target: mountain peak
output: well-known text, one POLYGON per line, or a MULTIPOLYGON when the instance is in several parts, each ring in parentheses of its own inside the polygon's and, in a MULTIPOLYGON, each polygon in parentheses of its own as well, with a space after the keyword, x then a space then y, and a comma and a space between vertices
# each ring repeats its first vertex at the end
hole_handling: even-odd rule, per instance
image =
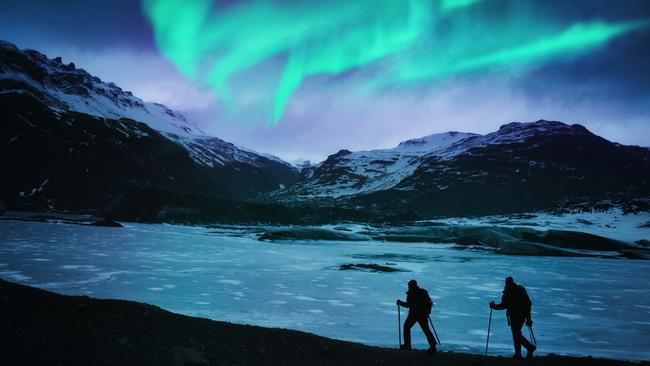
MULTIPOLYGON (((264 175, 261 181, 239 182, 234 190, 259 193, 259 189, 275 189, 280 182, 284 184, 292 181, 297 175, 297 170, 275 156, 255 152, 206 134, 186 120, 183 115, 159 103, 146 102, 111 82, 106 82, 71 63, 65 64, 61 57, 49 58, 36 50, 20 50, 10 42, 0 41, 0 95, 10 100, 21 97, 32 100, 51 112, 55 119, 73 112, 88 116, 92 120, 102 120, 107 122, 106 131, 119 130, 121 135, 135 121, 145 124, 161 136, 153 145, 160 146, 170 142, 181 147, 199 167, 217 175, 210 176, 220 182, 233 181, 247 175, 264 175)), ((152 135, 146 132, 138 132, 138 138, 152 135)), ((69 123, 71 130, 76 128, 75 123, 69 123)), ((127 146, 137 143, 128 141, 127 146)), ((73 117, 69 122, 77 120, 73 117)))
POLYGON ((535 130, 546 133, 561 132, 588 132, 588 130, 583 126, 579 124, 574 124, 570 125, 563 122, 540 119, 533 122, 511 122, 500 126, 498 133, 520 130, 535 130))
POLYGON ((4 40, 0 40, 0 49, 7 50, 11 50, 13 51, 18 52, 20 51, 17 46, 10 42, 4 40))
POLYGON ((64 64, 60 57, 50 58, 35 50, 21 50, 9 42, 0 40, 0 88, 5 92, 28 93, 55 111, 73 111, 98 117, 118 120, 124 118, 143 122, 158 131, 184 136, 194 135, 205 136, 203 132, 193 126, 181 115, 160 104, 145 102, 131 93, 123 90, 112 82, 105 82, 72 63, 64 64))
POLYGON ((544 119, 533 122, 513 122, 502 125, 499 130, 484 136, 488 140, 492 143, 520 142, 534 136, 573 135, 577 135, 592 134, 584 126, 577 124, 570 125, 562 122, 545 120, 544 119))
POLYGON ((542 119, 532 122, 520 122, 516 121, 505 124, 500 126, 499 130, 506 129, 513 129, 518 128, 516 129, 529 128, 540 128, 544 127, 553 128, 557 128, 568 127, 569 125, 559 121, 554 121, 542 119))

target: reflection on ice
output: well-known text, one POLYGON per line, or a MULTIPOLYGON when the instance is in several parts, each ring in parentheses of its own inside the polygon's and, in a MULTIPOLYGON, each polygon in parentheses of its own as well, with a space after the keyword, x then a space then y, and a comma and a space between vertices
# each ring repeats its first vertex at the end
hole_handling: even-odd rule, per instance
POLYGON ((17 271, 0 271, 0 277, 8 279, 9 280, 24 283, 31 280, 31 277, 21 274, 21 272, 17 271))
POLYGON ((583 319, 582 318, 584 317, 582 315, 576 314, 558 313, 552 313, 552 315, 553 315, 571 320, 583 319))
MULTIPOLYGON (((395 299, 404 297, 407 281, 413 277, 429 292, 435 303, 432 319, 446 349, 480 353, 484 351, 490 300, 499 301, 504 277, 511 275, 526 287, 533 301, 533 317, 540 354, 553 353, 650 360, 650 304, 650 261, 568 257, 541 257, 497 255, 489 251, 455 250, 453 244, 440 244, 362 240, 330 240, 258 241, 258 234, 267 228, 228 229, 217 235, 206 228, 131 224, 119 229, 27 222, 0 221, 0 278, 70 294, 90 294, 103 298, 119 298, 151 303, 176 312, 241 323, 298 329, 325 336, 391 347, 397 344, 395 299), (340 266, 348 263, 370 263, 404 269, 411 272, 340 271, 340 266)), ((489 352, 507 355, 513 351, 504 313, 493 314, 489 352)), ((423 349, 427 343, 419 331, 413 331, 414 347, 423 349)))
POLYGON ((224 280, 219 280, 216 282, 230 285, 238 286, 242 284, 242 282, 238 280, 226 279, 222 279, 224 280))
POLYGON ((297 296, 294 296, 293 299, 303 301, 316 301, 316 299, 307 296, 301 295, 297 296))
POLYGON ((91 265, 61 265, 60 268, 64 269, 81 270, 92 271, 96 271, 98 270, 95 266, 91 265))

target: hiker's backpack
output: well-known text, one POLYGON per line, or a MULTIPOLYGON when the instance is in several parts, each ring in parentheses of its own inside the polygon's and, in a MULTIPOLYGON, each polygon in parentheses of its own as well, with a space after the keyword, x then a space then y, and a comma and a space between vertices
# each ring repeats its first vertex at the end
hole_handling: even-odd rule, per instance
POLYGON ((433 305, 433 303, 428 293, 429 292, 424 289, 420 289, 421 291, 421 295, 423 299, 424 304, 425 304, 424 308, 425 312, 427 315, 431 313, 433 305))
POLYGON ((520 309, 526 312, 530 311, 530 310, 532 306, 532 302, 526 291, 525 287, 518 285, 518 305, 520 305, 520 309))

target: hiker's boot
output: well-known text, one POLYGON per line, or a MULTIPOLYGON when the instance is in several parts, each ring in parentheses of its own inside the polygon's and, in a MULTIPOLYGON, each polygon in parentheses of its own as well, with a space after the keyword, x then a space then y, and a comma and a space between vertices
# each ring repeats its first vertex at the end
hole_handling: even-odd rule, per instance
POLYGON ((515 353, 513 357, 513 359, 522 359, 522 357, 521 353, 515 353))
POLYGON ((435 345, 431 346, 430 347, 427 351, 429 354, 433 354, 437 353, 437 349, 435 345))
POLYGON ((404 350, 411 351, 412 349, 410 345, 403 344, 401 345, 400 346, 400 350, 404 350))
POLYGON ((536 347, 535 345, 531 345, 527 350, 527 353, 526 358, 529 359, 529 360, 533 358, 533 353, 536 349, 536 347))

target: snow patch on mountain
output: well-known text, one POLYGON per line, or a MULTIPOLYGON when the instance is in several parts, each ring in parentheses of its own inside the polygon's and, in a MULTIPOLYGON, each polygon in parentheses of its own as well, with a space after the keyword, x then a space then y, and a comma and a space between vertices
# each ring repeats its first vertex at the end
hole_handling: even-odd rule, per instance
POLYGON ((413 139, 401 142, 396 148, 388 149, 390 151, 399 151, 405 153, 411 153, 419 155, 434 152, 446 147, 450 146, 455 143, 470 137, 476 137, 481 136, 477 134, 452 131, 453 132, 440 133, 434 134, 420 138, 413 139))
POLYGON ((275 163, 284 165, 290 168, 290 165, 279 158, 269 154, 261 154, 249 149, 240 147, 215 137, 208 136, 184 135, 172 135, 171 137, 185 148, 196 162, 209 167, 222 166, 235 162, 250 164, 256 166, 269 165, 269 163, 275 163))

